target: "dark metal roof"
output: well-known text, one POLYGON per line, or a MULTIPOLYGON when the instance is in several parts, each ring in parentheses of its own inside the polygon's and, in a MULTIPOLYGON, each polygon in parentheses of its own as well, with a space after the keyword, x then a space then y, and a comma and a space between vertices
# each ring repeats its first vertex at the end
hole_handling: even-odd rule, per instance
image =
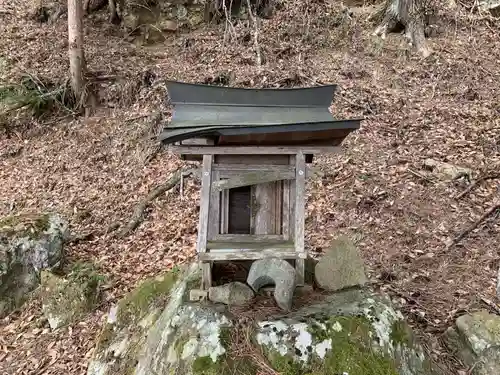
POLYGON ((167 86, 171 101, 174 106, 174 113, 171 121, 158 137, 162 142, 171 143, 195 137, 229 135, 239 135, 259 133, 276 133, 306 131, 310 132, 334 129, 358 129, 361 119, 345 120, 335 120, 328 109, 337 85, 331 85, 293 89, 249 89, 202 85, 168 81, 167 86))

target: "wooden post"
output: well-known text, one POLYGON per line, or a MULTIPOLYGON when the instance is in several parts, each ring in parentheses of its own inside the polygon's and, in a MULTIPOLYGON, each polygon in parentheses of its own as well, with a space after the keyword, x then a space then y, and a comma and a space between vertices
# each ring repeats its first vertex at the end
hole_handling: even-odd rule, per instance
POLYGON ((295 155, 296 170, 295 191, 295 213, 294 218, 295 226, 294 234, 295 238, 294 243, 297 256, 295 266, 296 264, 297 286, 304 286, 305 258, 304 260, 306 254, 304 245, 305 209, 305 181, 306 169, 304 153, 300 152, 295 155))
MULTIPOLYGON (((199 254, 205 253, 207 249, 207 240, 209 224, 210 197, 211 193, 212 173, 213 155, 203 155, 202 182, 200 208, 198 234, 197 253, 199 254)), ((202 272, 202 289, 206 290, 210 287, 212 282, 211 267, 211 262, 201 262, 202 272)))

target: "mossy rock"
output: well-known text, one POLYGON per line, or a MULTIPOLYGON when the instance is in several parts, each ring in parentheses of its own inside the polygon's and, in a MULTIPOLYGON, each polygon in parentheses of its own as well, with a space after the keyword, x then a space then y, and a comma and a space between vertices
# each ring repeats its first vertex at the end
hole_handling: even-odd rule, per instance
POLYGON ((38 239, 50 226, 50 215, 46 214, 22 214, 18 215, 11 215, 0 219, 0 236, 12 238, 13 237, 28 237, 32 239, 38 239))
POLYGON ((40 284, 40 272, 45 269, 58 270, 62 264, 64 257, 63 246, 68 234, 66 223, 57 215, 44 214, 25 214, 8 216, 0 220, 0 317, 16 308, 20 307, 30 294, 40 284))
POLYGON ((69 274, 65 277, 59 277, 47 271, 42 271, 41 276, 41 289, 39 294, 42 302, 42 309, 44 314, 47 318, 52 329, 56 329, 66 325, 74 323, 81 319, 85 314, 93 310, 99 301, 99 288, 104 279, 92 264, 78 263, 73 268, 69 274))
POLYGON ((160 276, 145 280, 118 302, 116 306, 112 307, 108 315, 107 321, 103 327, 97 339, 95 354, 89 366, 88 375, 122 374, 126 375, 134 373, 144 358, 150 358, 146 355, 147 348, 151 346, 150 341, 161 340, 163 331, 155 328, 163 322, 169 321, 185 301, 188 294, 188 287, 195 286, 201 277, 197 265, 192 265, 191 267, 175 268, 160 276))
POLYGON ((128 374, 141 375, 153 374, 160 375, 255 375, 262 364, 250 352, 245 356, 232 350, 242 343, 231 341, 236 337, 247 337, 246 348, 264 354, 268 366, 283 375, 327 375, 347 373, 351 375, 428 375, 435 374, 426 355, 415 339, 409 326, 405 323, 401 314, 392 307, 389 299, 366 290, 354 289, 332 294, 322 300, 296 311, 264 320, 245 328, 245 335, 234 335, 234 322, 224 307, 205 302, 190 303, 187 299, 188 291, 199 283, 200 272, 197 264, 177 273, 169 273, 162 281, 150 280, 122 300, 111 314, 101 335, 95 357, 89 367, 88 375, 128 374), (169 288, 156 284, 166 280, 175 284, 169 288))
POLYGON ((303 308, 282 318, 260 322, 254 337, 255 342, 260 346, 274 369, 284 375, 322 375, 347 373, 351 375, 428 375, 436 373, 423 350, 417 343, 409 327, 404 321, 402 315, 393 309, 388 299, 377 296, 367 291, 357 289, 335 293, 327 297, 324 302, 303 308))

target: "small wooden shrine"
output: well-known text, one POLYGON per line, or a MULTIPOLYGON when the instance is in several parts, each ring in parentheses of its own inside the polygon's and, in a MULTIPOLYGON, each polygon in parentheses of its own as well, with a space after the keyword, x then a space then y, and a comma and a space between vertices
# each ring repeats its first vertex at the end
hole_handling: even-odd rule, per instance
POLYGON ((305 184, 308 169, 307 164, 311 163, 314 154, 337 152, 345 137, 360 126, 360 119, 344 120, 334 120, 328 109, 332 101, 336 85, 294 89, 249 89, 191 84, 169 81, 167 87, 171 101, 174 106, 174 113, 171 121, 160 134, 160 140, 174 152, 180 154, 185 160, 202 160, 202 184, 197 249, 203 272, 202 289, 207 290, 212 284, 211 266, 216 261, 252 260, 273 257, 289 260, 295 266, 298 286, 304 285, 304 264, 307 254, 304 244, 305 184))

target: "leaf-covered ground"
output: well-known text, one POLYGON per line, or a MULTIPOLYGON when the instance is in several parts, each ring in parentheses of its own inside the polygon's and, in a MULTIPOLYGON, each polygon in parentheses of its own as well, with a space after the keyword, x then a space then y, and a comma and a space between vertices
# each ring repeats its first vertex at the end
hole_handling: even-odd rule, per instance
MULTIPOLYGON (((101 77, 100 90, 101 109, 91 117, 74 119, 63 113, 52 116, 50 121, 14 121, 11 133, 0 135, 0 215, 35 210, 54 210, 66 216, 75 234, 95 233, 92 237, 68 247, 70 260, 94 260, 108 277, 103 303, 93 315, 71 327, 51 333, 36 301, 0 322, 0 374, 84 374, 102 319, 109 306, 140 280, 191 259, 195 253, 199 184, 189 178, 182 197, 176 189, 155 200, 147 209, 145 222, 131 235, 120 239, 105 231, 130 219, 136 204, 183 163, 165 150, 154 156, 155 144, 151 139, 168 119, 169 109, 164 80, 171 79, 193 82, 209 82, 222 77, 235 87, 285 87, 332 83, 339 85, 331 112, 337 117, 365 117, 360 130, 346 138, 342 155, 318 155, 313 163, 322 173, 308 183, 306 242, 311 252, 320 254, 334 236, 345 233, 356 238, 366 260, 371 279, 403 305, 402 310, 426 342, 434 357, 455 373, 466 370, 444 351, 439 336, 458 314, 484 306, 483 298, 498 304, 495 294, 495 279, 500 260, 500 214, 497 210, 455 246, 448 248, 446 244, 483 215, 500 197, 500 179, 485 180, 460 199, 455 198, 471 184, 465 178, 445 182, 423 168, 424 159, 430 158, 473 169, 472 180, 500 169, 500 21, 463 10, 439 12, 436 33, 428 40, 436 55, 423 61, 398 34, 389 35, 385 42, 370 35, 376 25, 366 22, 367 13, 358 7, 347 12, 339 2, 285 1, 271 20, 262 20, 258 36, 264 64, 256 67, 252 29, 243 24, 235 26, 232 42, 223 44, 224 25, 201 28, 196 31, 168 35, 165 43, 143 48, 133 46, 118 27, 108 24, 104 13, 85 19, 86 58, 92 75, 101 77)), ((56 82, 67 76, 67 27, 63 18, 53 25, 38 24, 27 16, 35 6, 26 0, 0 3, 0 80, 10 82, 27 73, 56 82)))

